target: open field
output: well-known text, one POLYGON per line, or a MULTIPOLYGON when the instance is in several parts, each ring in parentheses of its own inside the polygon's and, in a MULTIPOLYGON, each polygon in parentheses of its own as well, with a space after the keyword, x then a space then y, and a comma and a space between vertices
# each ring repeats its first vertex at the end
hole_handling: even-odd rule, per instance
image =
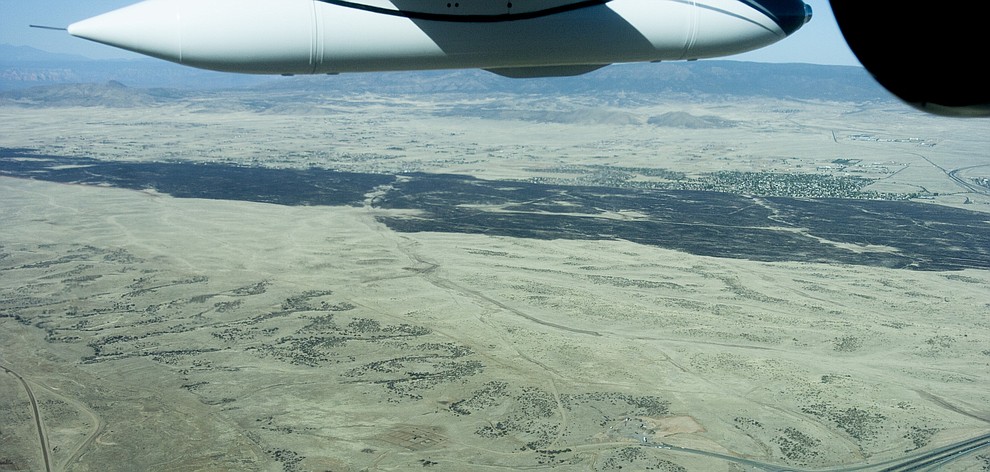
MULTIPOLYGON (((367 96, 274 100, 284 108, 255 110, 239 92, 153 108, 0 108, 0 147, 30 149, 0 164, 0 445, 0 470, 71 470, 477 470, 539 468, 570 470, 755 470, 767 464, 807 469, 881 463, 986 433, 990 427, 990 273, 987 252, 987 136, 980 123, 926 117, 909 111, 844 103, 753 100, 622 103, 576 96, 555 99, 367 96), (839 232, 799 216, 816 212, 862 222, 839 232), (866 200, 807 200, 858 191, 866 200), (243 165, 297 173, 245 173, 243 165), (326 178, 324 191, 310 187, 313 174, 326 178), (666 221, 680 232, 657 235, 666 221), (432 176, 444 172, 488 180, 432 176)), ((980 451, 953 464, 961 470, 989 470, 990 455, 980 451)))
POLYGON ((0 147, 26 147, 48 154, 128 162, 174 160, 288 168, 319 168, 366 173, 428 172, 465 174, 485 179, 507 179, 569 184, 679 188, 808 197, 852 196, 848 193, 822 192, 802 180, 780 182, 781 175, 811 177, 815 185, 827 178, 868 180, 862 191, 897 195, 987 212, 990 196, 985 125, 981 120, 947 119, 925 115, 898 104, 877 105, 837 102, 817 102, 762 98, 615 96, 444 95, 354 96, 323 95, 309 90, 304 92, 244 90, 212 93, 147 105, 131 96, 132 107, 0 107, 5 132, 0 137, 0 147))

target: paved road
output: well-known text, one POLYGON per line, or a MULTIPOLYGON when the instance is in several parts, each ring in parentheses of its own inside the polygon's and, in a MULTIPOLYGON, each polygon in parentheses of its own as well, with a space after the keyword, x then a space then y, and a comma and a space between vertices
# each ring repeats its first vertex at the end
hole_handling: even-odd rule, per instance
POLYGON ((778 472, 833 472, 856 471, 889 472, 907 472, 936 470, 944 465, 990 445, 990 432, 979 436, 944 446, 931 451, 916 454, 905 458, 888 461, 877 464, 854 465, 845 467, 829 469, 799 469, 760 462, 739 457, 702 450, 680 447, 662 443, 640 443, 641 446, 657 448, 671 451, 716 458, 765 471, 778 472))
POLYGON ((6 366, 0 364, 0 368, 20 381, 28 396, 31 406, 37 429, 46 472, 51 472, 52 468, 48 442, 37 401, 33 391, 28 382, 20 375, 6 366))

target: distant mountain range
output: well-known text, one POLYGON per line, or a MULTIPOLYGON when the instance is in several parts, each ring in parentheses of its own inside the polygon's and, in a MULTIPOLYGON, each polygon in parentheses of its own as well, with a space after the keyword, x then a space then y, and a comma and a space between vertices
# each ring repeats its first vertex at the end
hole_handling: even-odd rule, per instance
POLYGON ((87 57, 79 55, 52 53, 26 46, 16 46, 4 44, 0 44, 0 63, 44 62, 68 62, 91 61, 87 57))
POLYGON ((509 79, 479 70, 434 71, 287 77, 255 76, 204 71, 152 59, 122 60, 93 60, 80 56, 54 54, 23 46, 0 45, 0 102, 65 95, 70 91, 83 97, 98 93, 105 99, 122 93, 143 96, 135 104, 172 95, 165 91, 148 92, 127 89, 214 90, 253 88, 275 92, 312 91, 318 92, 408 94, 428 93, 613 94, 670 94, 740 96, 761 96, 781 98, 863 102, 894 100, 889 94, 875 83, 866 71, 860 67, 801 64, 778 64, 715 60, 651 64, 647 63, 614 65, 577 77, 535 79, 509 79), (77 84, 96 84, 83 88, 77 84))
POLYGON ((187 89, 204 89, 237 88, 256 85, 272 78, 220 73, 193 69, 154 59, 116 60, 94 60, 83 56, 51 53, 26 46, 0 45, 0 92, 22 89, 39 86, 62 84, 93 83, 101 84, 113 81, 139 88, 167 87, 187 89))

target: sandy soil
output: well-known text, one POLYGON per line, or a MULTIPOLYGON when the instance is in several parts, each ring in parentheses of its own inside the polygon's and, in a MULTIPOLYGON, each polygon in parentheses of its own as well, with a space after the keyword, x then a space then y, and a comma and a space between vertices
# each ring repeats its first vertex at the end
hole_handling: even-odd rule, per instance
MULTIPOLYGON (((365 207, 293 207, 233 201, 181 199, 150 192, 0 178, 0 366, 23 377, 0 374, 0 470, 43 470, 43 458, 27 392, 36 397, 53 470, 479 470, 553 467, 565 470, 746 470, 762 462, 811 469, 880 462, 987 432, 989 419, 990 271, 926 272, 831 264, 773 263, 703 257, 620 241, 546 241, 464 234, 394 233, 375 219, 388 211, 365 207)), ((352 161, 352 170, 401 168, 469 173, 488 178, 517 177, 554 162, 648 164, 695 173, 713 169, 817 168, 841 156, 864 159, 890 173, 882 185, 953 189, 953 182, 930 162, 951 170, 971 165, 975 144, 951 128, 912 127, 915 115, 893 123, 888 112, 831 104, 786 103, 791 113, 766 111, 767 122, 752 117, 756 104, 726 105, 720 115, 747 121, 748 129, 687 131, 627 127, 509 122, 491 131, 483 122, 443 117, 414 122, 416 103, 392 112, 389 122, 370 111, 319 121, 337 137, 329 151, 336 166, 361 148, 398 157, 352 161), (938 145, 850 139, 859 133, 896 139, 918 137, 938 145), (784 149, 776 133, 806 136, 784 149), (799 123, 810 115, 828 118, 813 127, 799 123), (891 124, 866 128, 878 115, 891 124)), ((264 158, 277 152, 293 165, 305 166, 320 159, 310 144, 321 129, 300 130, 304 117, 197 113, 176 109, 174 116, 155 118, 140 110, 63 110, 52 118, 29 109, 0 109, 0 143, 112 159, 151 159, 166 151, 189 157, 284 165, 264 158), (68 127, 69 116, 90 115, 87 124, 68 127)), ((959 467, 985 469, 986 456, 974 455, 959 467)), ((944 196, 940 202, 963 206, 960 196, 944 196)), ((986 206, 977 194, 965 208, 986 206)))

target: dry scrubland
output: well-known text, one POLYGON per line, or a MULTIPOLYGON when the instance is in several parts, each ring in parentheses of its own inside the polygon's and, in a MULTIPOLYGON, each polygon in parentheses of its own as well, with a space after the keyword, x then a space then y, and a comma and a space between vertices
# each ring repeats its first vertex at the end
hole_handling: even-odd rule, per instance
MULTIPOLYGON (((897 270, 851 265, 751 261, 705 257, 620 241, 529 240, 476 234, 397 233, 375 219, 402 211, 364 207, 295 207, 217 200, 178 199, 155 192, 0 178, 0 366, 0 470, 44 470, 35 405, 53 470, 482 470, 553 467, 568 470, 749 470, 763 463, 811 469, 878 463, 985 433, 990 421, 990 271, 973 269, 951 272, 897 270)), ((959 183, 988 176, 986 122, 931 118, 897 107, 759 100, 659 101, 620 106, 589 98, 317 97, 312 103, 261 112, 237 107, 243 97, 228 96, 144 109, 0 107, 0 146, 111 160, 181 159, 283 167, 322 167, 363 172, 451 172, 491 179, 574 179, 582 165, 658 168, 694 175, 715 171, 842 174, 877 179, 873 191, 924 194, 932 202, 986 213, 990 198, 959 183), (732 122, 729 126, 698 129, 647 122, 672 110, 732 122), (469 117, 464 111, 499 105, 513 112, 469 117)), ((990 458, 984 451, 953 464, 961 470, 988 470, 990 458)), ((888 248, 850 247, 849 251, 882 251, 888 248)))

